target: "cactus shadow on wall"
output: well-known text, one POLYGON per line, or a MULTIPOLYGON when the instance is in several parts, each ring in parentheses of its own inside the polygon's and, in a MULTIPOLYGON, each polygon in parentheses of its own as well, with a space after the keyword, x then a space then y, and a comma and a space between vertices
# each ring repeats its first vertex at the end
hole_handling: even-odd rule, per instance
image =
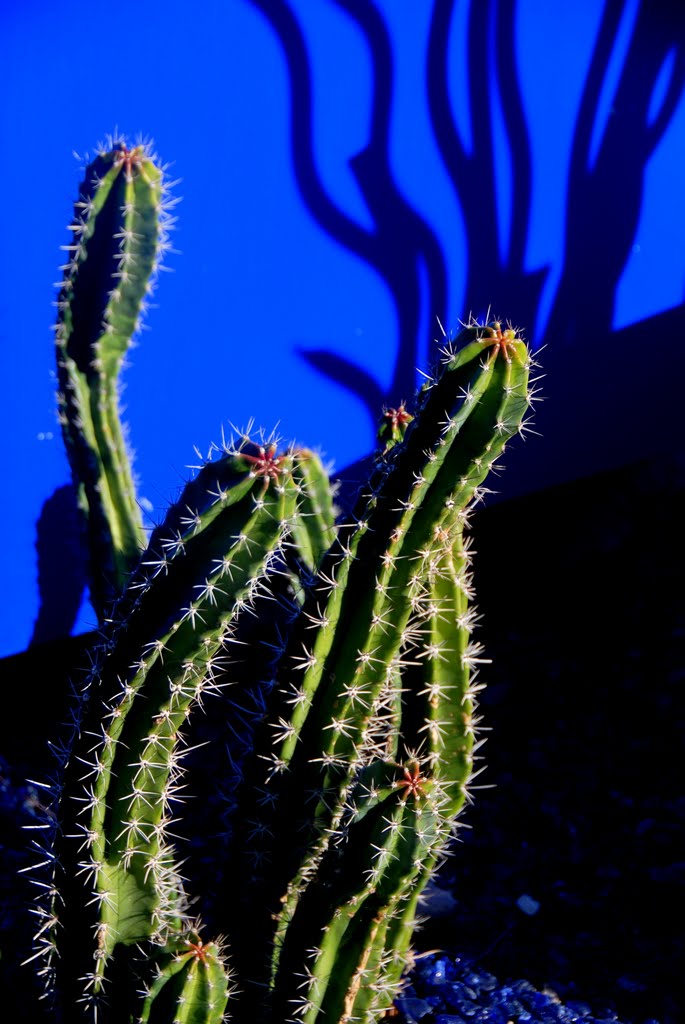
MULTIPOLYGON (((610 83, 614 56, 629 5, 621 0, 611 0, 605 5, 583 87, 569 155, 569 178, 565 197, 563 263, 546 323, 541 323, 541 297, 550 268, 528 269, 525 262, 531 223, 534 171, 526 110, 510 42, 516 37, 516 0, 487 0, 469 5, 467 17, 468 101, 473 140, 469 150, 460 136, 449 92, 449 41, 457 6, 456 0, 434 0, 424 67, 428 113, 436 146, 464 216, 467 247, 463 311, 482 317, 493 303, 516 323, 537 328, 538 342, 544 345, 545 403, 537 419, 545 440, 533 457, 517 458, 517 471, 507 474, 505 495, 509 496, 648 457, 663 446, 663 431, 649 431, 633 411, 650 403, 636 370, 657 333, 671 336, 685 325, 682 306, 620 330, 614 330, 617 289, 632 249, 643 204, 646 167, 664 136, 681 101, 685 85, 684 15, 667 0, 644 0, 638 5, 624 61, 617 78, 612 111, 597 142, 595 122, 602 95, 610 83), (494 123, 498 99, 510 158, 511 220, 507 238, 498 217, 497 176, 494 123), (592 361, 597 393, 606 397, 578 418, 577 402, 587 361, 592 361), (621 444, 605 429, 611 423, 621 444)), ((315 369, 360 399, 375 423, 379 398, 393 406, 414 390, 415 368, 428 362, 420 308, 442 315, 447 305, 448 289, 445 253, 429 223, 407 200, 393 177, 389 149, 394 73, 390 32, 378 9, 360 0, 336 0, 336 6, 352 20, 365 39, 374 72, 369 142, 349 163, 373 220, 372 229, 358 224, 328 193, 316 162, 313 129, 311 61, 303 28, 286 0, 250 0, 271 24, 282 48, 289 75, 291 156, 297 184, 305 205, 323 231, 371 266, 383 279, 394 302, 399 333, 392 378, 387 390, 369 385, 369 372, 323 347, 301 354, 315 369)), ((677 372, 662 384, 671 392, 659 407, 673 410, 666 431, 675 432, 677 372)))
POLYGON ((74 485, 68 484, 57 488, 44 504, 36 528, 36 549, 38 568, 39 609, 29 645, 47 643, 69 635, 73 628, 85 593, 87 577, 87 566, 82 540, 82 528, 74 485))
MULTIPOLYGON (((508 497, 651 456, 669 436, 677 444, 679 372, 659 375, 659 431, 646 425, 652 399, 636 366, 643 365, 657 338, 674 338, 685 325, 682 305, 617 331, 614 326, 617 289, 632 248, 642 207, 647 165, 670 124, 685 89, 684 15, 667 0, 640 0, 616 88, 613 109, 597 142, 594 125, 627 6, 624 0, 611 0, 605 5, 582 92, 571 145, 565 207, 563 263, 546 323, 542 323, 541 297, 550 269, 526 267, 532 205, 534 166, 524 100, 511 48, 518 10, 517 0, 487 0, 469 5, 467 16, 468 100, 473 136, 469 150, 460 136, 449 91, 449 39, 457 8, 456 0, 434 0, 425 59, 427 111, 437 149, 463 213, 467 247, 463 310, 482 317, 492 302, 518 324, 536 328, 544 351, 545 401, 539 409, 535 425, 545 439, 532 454, 513 451, 500 495, 508 497), (494 145, 494 109, 498 97, 510 156, 511 220, 506 239, 498 217, 496 178, 498 163, 494 145), (578 395, 584 390, 583 368, 591 363, 598 402, 585 404, 579 416, 578 395), (671 72, 655 110, 655 88, 669 60, 671 72), (502 51, 511 54, 506 61, 494 59, 502 51)), ((368 142, 350 161, 350 169, 364 197, 374 226, 362 226, 328 193, 315 156, 312 68, 305 35, 296 13, 285 0, 249 0, 273 28, 286 60, 290 93, 290 141, 293 171, 303 202, 323 232, 369 265, 384 281, 394 304, 399 334, 389 385, 384 389, 369 370, 323 344, 298 352, 316 371, 359 399, 375 425, 381 404, 395 405, 415 391, 415 368, 429 363, 422 310, 443 315, 449 295, 446 255, 433 228, 404 195, 393 175, 389 145, 392 102, 395 90, 392 40, 380 10, 360 0, 336 0, 336 7, 352 20, 366 41, 374 72, 368 142)), ((53 552, 41 538, 59 524, 59 503, 46 502, 38 537, 41 605, 32 642, 63 634, 76 602, 77 580, 70 594, 51 600, 53 552)), ((682 360, 682 354, 671 347, 670 359, 682 360)))

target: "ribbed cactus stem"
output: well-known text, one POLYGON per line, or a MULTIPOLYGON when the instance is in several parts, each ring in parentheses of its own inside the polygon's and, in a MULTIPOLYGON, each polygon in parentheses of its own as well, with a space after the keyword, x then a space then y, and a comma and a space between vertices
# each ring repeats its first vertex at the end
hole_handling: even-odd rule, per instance
POLYGON ((306 963, 306 973, 300 971, 300 1004, 297 1010, 294 984, 287 985, 287 1007, 307 1022, 357 1020, 361 1007, 389 1006, 391 991, 384 1002, 380 997, 379 983, 393 958, 393 947, 387 945, 388 930, 419 875, 426 858, 445 842, 449 831, 440 810, 440 798, 427 781, 418 782, 413 767, 406 769, 408 778, 397 780, 396 766, 386 764, 386 783, 373 802, 372 808, 357 812, 348 825, 343 849, 330 848, 317 873, 317 884, 307 888, 289 930, 283 965, 297 974, 297 961, 306 963), (316 935, 316 945, 305 946, 316 935))
MULTIPOLYGON (((307 970, 314 983, 306 991, 318 994, 303 1018, 310 1020, 373 1020, 389 1005, 407 963, 418 898, 435 869, 466 796, 466 785, 472 774, 475 743, 472 657, 469 653, 472 616, 467 606, 470 587, 467 555, 463 549, 461 528, 449 539, 442 524, 436 528, 437 554, 426 576, 430 590, 420 643, 415 648, 417 662, 407 667, 400 680, 404 707, 397 729, 400 750, 361 775, 349 802, 358 809, 348 828, 348 839, 342 855, 334 897, 340 904, 330 916, 330 925, 322 918, 320 953, 310 953, 307 970), (341 867, 351 880, 364 877, 366 886, 341 895, 339 877, 341 867), (359 823, 374 800, 375 832, 359 837, 359 823), (362 870, 365 853, 369 866, 362 870), (411 756, 412 747, 421 756, 411 756)), ((318 872, 319 883, 328 876, 325 863, 318 872)), ((311 887, 304 899, 315 897, 311 887)))
POLYGON ((298 497, 290 453, 277 455, 272 447, 245 442, 200 470, 155 532, 123 600, 95 665, 79 717, 79 727, 63 777, 63 786, 75 796, 75 802, 62 803, 54 885, 59 894, 51 908, 55 923, 45 938, 59 954, 56 964, 57 989, 67 1004, 78 1001, 84 978, 87 1003, 95 1005, 105 993, 118 950, 148 941, 161 946, 183 929, 188 911, 172 839, 174 811, 180 798, 185 720, 221 683, 219 679, 240 611, 249 607, 273 558, 277 556, 291 527, 298 497))
MULTIPOLYGON (((471 638, 476 616, 473 606, 469 551, 460 528, 447 538, 442 525, 435 528, 444 547, 438 553, 428 578, 430 592, 420 649, 421 664, 410 667, 403 680, 407 704, 402 718, 403 744, 405 748, 421 744, 422 758, 412 788, 426 791, 430 785, 443 828, 452 830, 468 796, 468 786, 476 773, 474 769, 475 753, 483 741, 477 739, 476 695, 480 687, 477 678, 479 663, 485 660, 471 638)), ((387 959, 377 979, 369 979, 370 984, 383 984, 389 994, 394 991, 405 969, 416 920, 417 904, 445 849, 445 842, 439 841, 426 855, 410 885, 404 887, 401 903, 390 921, 385 941, 393 956, 387 959)))
POLYGON ((81 507, 86 517, 91 565, 91 598, 101 621, 120 593, 146 542, 119 410, 119 373, 137 328, 162 255, 167 245, 168 218, 165 212, 165 189, 162 170, 145 145, 129 147, 121 140, 104 149, 86 169, 75 211, 73 244, 66 247, 70 254, 57 302, 58 316, 56 331, 60 418, 81 507))
POLYGON ((315 573, 325 555, 336 537, 334 495, 328 474, 318 454, 308 449, 298 449, 294 457, 293 475, 300 488, 299 514, 295 520, 292 533, 292 543, 298 557, 310 573, 315 573))
POLYGON ((139 1024, 154 1024, 160 1020, 168 1024, 221 1024, 226 1020, 225 1012, 230 992, 230 983, 218 945, 214 943, 204 943, 196 934, 191 934, 174 950, 166 954, 157 965, 155 977, 145 990, 143 1006, 138 1020, 139 1024))
MULTIPOLYGON (((256 752, 250 786, 256 786, 264 811, 258 824, 252 807, 243 841, 245 862, 258 865, 245 897, 264 887, 267 899, 263 916, 255 915, 250 941, 243 941, 246 971, 264 961, 273 943, 270 979, 255 975, 256 986, 274 986, 276 1015, 292 1012, 294 968, 312 948, 323 966, 309 968, 319 993, 300 1013, 313 1022, 337 1020, 320 992, 331 956, 331 934, 347 928, 337 842, 352 849, 359 804, 359 780, 380 761, 392 781, 389 799, 403 803, 402 836, 422 814, 431 827, 416 827, 405 852, 386 855, 396 869, 378 867, 373 894, 352 893, 356 909, 349 922, 363 920, 370 936, 382 928, 377 913, 395 914, 427 860, 436 857, 451 829, 451 816, 463 799, 464 776, 470 768, 471 727, 464 671, 478 661, 478 650, 463 638, 469 624, 458 596, 468 592, 461 532, 468 507, 507 440, 518 431, 528 404, 528 352, 514 332, 495 324, 486 328, 470 327, 445 351, 438 376, 424 389, 415 421, 382 462, 350 525, 343 528, 323 566, 278 669, 279 686, 256 752), (337 922, 323 920, 320 901, 306 895, 315 879, 317 892, 330 883, 337 922), (445 645, 457 681, 444 686, 431 663, 445 645), (420 677, 419 694, 404 695, 416 662, 431 666, 420 677), (442 629, 441 605, 449 625, 442 629)), ((347 977, 336 959, 334 1004, 347 1001, 353 976, 347 977)), ((380 832, 374 839, 365 849, 384 849, 380 832)), ((375 957, 370 945, 363 957, 375 957)), ((390 952, 376 956, 380 965, 390 952)))

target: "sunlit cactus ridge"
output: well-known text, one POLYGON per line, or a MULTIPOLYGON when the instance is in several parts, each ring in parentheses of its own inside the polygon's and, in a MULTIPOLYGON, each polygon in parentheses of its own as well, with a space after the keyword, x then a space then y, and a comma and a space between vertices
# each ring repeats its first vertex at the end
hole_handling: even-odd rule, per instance
POLYGON ((476 770, 480 645, 472 638, 476 619, 466 523, 493 464, 522 427, 531 399, 529 350, 515 331, 497 322, 469 325, 442 346, 436 367, 412 402, 383 411, 373 469, 352 508, 337 515, 329 476, 314 450, 281 445, 275 437, 247 432, 213 449, 145 542, 116 407, 117 376, 164 244, 162 169, 147 149, 117 141, 90 164, 81 191, 83 216, 61 294, 57 342, 65 435, 90 532, 92 592, 100 595, 101 629, 84 676, 75 682, 73 721, 65 741, 55 746, 58 760, 34 881, 40 894, 35 956, 56 1021, 112 1024, 240 1021, 262 1024, 372 1022, 387 1012, 410 960, 421 892, 446 853, 476 770))

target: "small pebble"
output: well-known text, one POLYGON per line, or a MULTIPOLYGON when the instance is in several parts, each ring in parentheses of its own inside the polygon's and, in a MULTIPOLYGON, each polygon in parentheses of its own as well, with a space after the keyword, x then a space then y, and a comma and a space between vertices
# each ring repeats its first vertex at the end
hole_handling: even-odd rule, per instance
POLYGON ((540 910, 540 903, 532 897, 527 894, 523 894, 517 899, 516 903, 519 909, 528 916, 533 916, 540 910))

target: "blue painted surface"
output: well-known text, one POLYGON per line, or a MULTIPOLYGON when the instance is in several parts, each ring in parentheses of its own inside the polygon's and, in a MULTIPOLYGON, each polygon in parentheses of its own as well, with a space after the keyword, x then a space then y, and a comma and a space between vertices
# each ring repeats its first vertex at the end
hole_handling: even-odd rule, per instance
MULTIPOLYGON (((0 341, 4 362, 2 501, 10 524, 3 562, 4 607, 0 632, 0 655, 18 651, 28 643, 37 609, 35 527, 43 502, 70 478, 54 414, 50 304, 80 170, 70 151, 84 153, 116 126, 130 136, 152 136, 181 197, 173 253, 125 380, 124 399, 144 504, 156 518, 196 460, 193 444, 205 451, 229 424, 255 422, 322 449, 340 468, 364 455, 373 444, 372 401, 327 378, 307 352, 331 353, 370 373, 379 394, 399 401, 412 386, 414 365, 427 366, 439 318, 449 329, 465 314, 531 288, 525 307, 529 336, 546 341, 554 364, 554 341, 544 331, 560 320, 559 295, 568 293, 571 184, 572 146, 597 36, 613 9, 623 10, 604 69, 591 127, 587 169, 602 168, 602 145, 616 125, 625 158, 610 163, 616 189, 632 187, 633 237, 596 329, 605 334, 672 310, 683 301, 685 214, 681 188, 685 132, 685 101, 678 84, 682 69, 682 17, 651 14, 652 36, 638 23, 647 3, 602 4, 589 0, 559 8, 539 0, 510 3, 358 3, 353 0, 236 0, 195 5, 119 0, 115 17, 109 5, 28 1, 0 8, 0 167, 5 243, 0 250, 0 341), (622 92, 621 73, 628 60, 646 96, 647 122, 659 129, 652 150, 640 152, 635 93, 622 92), (475 180, 456 180, 444 142, 449 120, 467 158, 483 154, 475 180), (309 89, 312 128, 308 135, 303 103, 309 89), (480 265, 491 286, 471 279, 480 265), (525 132, 515 122, 517 90, 525 132), (676 91, 666 124, 658 120, 676 91), (522 212, 527 172, 531 199, 522 212), (640 30, 646 56, 634 48, 640 30), (441 53, 448 71, 439 82, 441 53)), ((525 486, 540 486, 612 462, 612 452, 599 446, 593 459, 551 458, 556 429, 553 422, 525 486)), ((588 252, 610 245, 599 216, 586 241, 588 252)), ((84 606, 78 628, 93 625, 92 612, 84 606)), ((623 458, 638 444, 625 429, 623 458)), ((577 325, 563 343, 579 346, 577 325)))

